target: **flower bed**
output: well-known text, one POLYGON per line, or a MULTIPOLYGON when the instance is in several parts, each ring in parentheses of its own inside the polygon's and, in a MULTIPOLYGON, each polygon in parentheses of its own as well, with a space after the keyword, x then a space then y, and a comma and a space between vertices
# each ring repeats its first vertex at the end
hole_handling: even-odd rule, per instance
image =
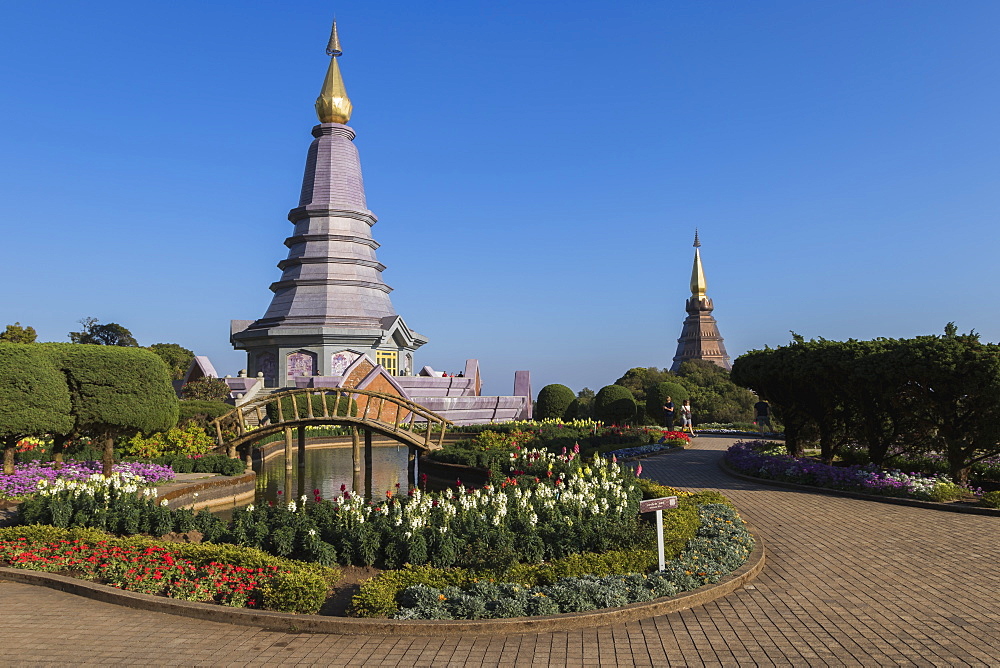
POLYGON ((330 585, 340 576, 336 570, 279 559, 252 549, 210 545, 172 545, 145 539, 116 539, 95 530, 64 530, 38 525, 0 529, 0 564, 14 568, 57 573, 92 581, 129 591, 190 601, 213 603, 234 607, 252 607, 290 612, 316 613, 326 599, 330 585))
POLYGON ((302 498, 298 501, 236 510, 229 524, 205 511, 195 516, 190 510, 171 510, 138 493, 138 488, 83 486, 71 489, 68 482, 51 486, 20 505, 20 522, 62 526, 91 526, 123 534, 199 530, 207 540, 255 547, 274 554, 327 564, 336 563, 397 568, 405 563, 502 569, 520 561, 536 562, 581 552, 601 552, 622 548, 649 535, 650 529, 637 518, 641 492, 632 473, 599 458, 588 464, 574 452, 561 455, 535 450, 518 450, 508 456, 505 476, 498 484, 470 490, 456 480, 456 487, 441 493, 425 493, 415 490, 409 496, 387 491, 385 499, 370 501, 347 492, 332 500, 302 498))
MULTIPOLYGON (((31 462, 26 464, 18 464, 14 474, 8 475, 0 474, 0 499, 17 499, 36 492, 41 482, 53 486, 57 481, 72 482, 85 482, 101 476, 102 466, 101 461, 74 461, 70 460, 57 470, 52 463, 31 462)), ((144 486, 174 479, 175 473, 169 466, 138 462, 126 462, 114 465, 113 472, 125 480, 144 486)))
POLYGON ((718 581, 742 565, 753 551, 754 541, 743 522, 731 507, 721 504, 709 504, 698 507, 700 525, 695 536, 677 558, 669 562, 664 570, 649 574, 634 573, 601 577, 591 575, 563 578, 551 585, 528 587, 515 583, 476 582, 464 588, 452 586, 439 588, 419 584, 405 589, 400 596, 400 608, 394 617, 398 619, 471 619, 520 617, 584 611, 620 606, 672 595, 718 581))
POLYGON ((758 477, 828 488, 888 496, 937 501, 951 500, 972 494, 972 490, 957 485, 944 475, 924 475, 916 473, 906 473, 896 470, 881 470, 869 465, 834 466, 808 459, 796 458, 786 454, 777 454, 778 444, 757 441, 741 442, 732 445, 725 455, 726 462, 739 472, 758 477))
POLYGON ((650 454, 678 447, 685 447, 690 441, 690 436, 683 432, 669 431, 665 431, 659 441, 655 443, 639 446, 619 449, 604 453, 603 456, 614 461, 650 454))

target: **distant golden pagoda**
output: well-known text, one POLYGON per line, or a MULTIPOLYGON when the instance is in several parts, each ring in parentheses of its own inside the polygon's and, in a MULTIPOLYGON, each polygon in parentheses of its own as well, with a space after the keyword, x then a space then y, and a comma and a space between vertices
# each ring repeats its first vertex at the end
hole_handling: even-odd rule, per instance
POLYGON ((696 229, 694 241, 695 253, 690 285, 691 296, 686 302, 686 310, 688 314, 684 321, 671 371, 677 371, 683 362, 694 359, 699 359, 712 362, 728 370, 731 369, 731 364, 715 319, 711 314, 714 308, 712 300, 707 295, 707 284, 700 254, 701 243, 696 229))

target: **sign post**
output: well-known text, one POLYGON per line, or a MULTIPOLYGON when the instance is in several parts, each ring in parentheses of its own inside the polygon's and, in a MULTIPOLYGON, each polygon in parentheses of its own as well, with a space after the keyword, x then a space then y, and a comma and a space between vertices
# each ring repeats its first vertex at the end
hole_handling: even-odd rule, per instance
POLYGON ((662 511, 665 509, 674 509, 678 507, 678 497, 672 496, 640 501, 640 513, 652 512, 656 513, 657 546, 658 548, 659 570, 663 571, 665 567, 664 540, 663 533, 662 511))

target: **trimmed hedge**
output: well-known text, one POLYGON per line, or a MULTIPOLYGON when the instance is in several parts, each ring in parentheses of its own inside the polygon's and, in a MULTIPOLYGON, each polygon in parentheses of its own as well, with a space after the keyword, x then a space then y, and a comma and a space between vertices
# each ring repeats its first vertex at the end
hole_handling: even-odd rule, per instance
POLYGON ((633 421, 636 415, 638 406, 631 391, 621 385, 609 385, 601 389, 596 396, 594 402, 594 412, 597 419, 612 423, 623 423, 633 421))
POLYGON ((572 419, 568 412, 571 405, 576 398, 575 394, 569 387, 559 384, 551 384, 543 387, 537 395, 537 404, 534 415, 536 420, 553 419, 572 419))
POLYGON ((4 452, 4 474, 14 474, 16 444, 20 439, 30 436, 41 436, 48 433, 65 434, 72 429, 74 422, 71 412, 71 398, 64 376, 54 365, 44 349, 35 344, 0 343, 0 439, 4 452))

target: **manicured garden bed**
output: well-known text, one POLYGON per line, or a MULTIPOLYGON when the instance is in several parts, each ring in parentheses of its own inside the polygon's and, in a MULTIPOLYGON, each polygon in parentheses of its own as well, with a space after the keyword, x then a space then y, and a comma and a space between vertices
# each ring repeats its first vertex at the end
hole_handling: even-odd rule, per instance
MULTIPOLYGON (((585 461, 578 452, 559 453, 517 447, 506 455, 507 471, 493 473, 497 481, 474 490, 457 481, 455 486, 441 493, 389 490, 383 498, 369 501, 345 491, 334 499, 304 498, 291 502, 241 509, 227 522, 205 511, 170 510, 136 479, 90 477, 87 481, 48 482, 19 505, 20 522, 54 526, 53 531, 79 531, 88 526, 120 536, 126 547, 140 540, 143 552, 128 551, 109 537, 95 544, 76 537, 38 543, 6 560, 13 565, 41 564, 75 540, 87 545, 86 561, 107 565, 76 569, 77 564, 59 563, 54 568, 125 588, 176 597, 196 596, 229 605, 254 604, 277 609, 264 577, 280 577, 281 568, 250 572, 240 549, 318 569, 339 564, 384 569, 380 576, 361 586, 351 608, 356 616, 441 615, 440 611, 401 612, 405 589, 413 585, 458 587, 464 592, 479 580, 512 585, 495 591, 528 592, 536 599, 558 601, 558 610, 584 610, 622 600, 624 583, 630 602, 696 587, 721 576, 724 569, 747 557, 753 546, 729 508, 712 506, 726 500, 717 494, 685 495, 635 477, 634 473, 598 456, 585 461), (684 566, 685 550, 698 550, 708 560, 704 569, 683 568, 686 579, 675 568, 668 587, 666 576, 646 577, 655 567, 652 527, 637 514, 641 497, 673 494, 683 497, 681 508, 667 513, 666 550, 684 566), (184 555, 192 546, 147 550, 154 539, 135 535, 195 534, 205 548, 237 551, 224 569, 207 570, 184 555), (700 544, 706 524, 706 511, 737 532, 728 543, 735 551, 726 558, 718 548, 700 544), (235 578, 246 597, 228 598, 215 587, 217 576, 235 578), (141 569, 119 578, 121 556, 142 562, 141 569), (163 567, 164 562, 193 561, 174 571, 163 567), (168 575, 178 580, 159 586, 168 575)), ((550 602, 524 606, 520 592, 509 602, 480 597, 487 617, 550 613, 555 610, 550 602)), ((296 575, 300 595, 321 605, 329 588, 328 578, 306 582, 296 575)), ((465 598, 486 593, 481 586, 465 598)), ((471 602, 467 616, 481 607, 471 602)))
POLYGON ((234 607, 248 607, 288 612, 317 613, 340 575, 337 569, 278 558, 254 549, 228 545, 172 543, 141 536, 122 538, 91 529, 69 529, 35 525, 0 528, 0 566, 68 575, 125 590, 183 600, 213 603, 234 607))
POLYGON ((899 470, 885 470, 869 465, 830 465, 808 458, 795 458, 785 453, 783 444, 763 441, 740 442, 731 446, 725 455, 725 460, 735 471, 756 477, 819 487, 878 495, 941 502, 960 500, 974 500, 983 495, 980 490, 960 486, 944 474, 905 473, 899 470))

